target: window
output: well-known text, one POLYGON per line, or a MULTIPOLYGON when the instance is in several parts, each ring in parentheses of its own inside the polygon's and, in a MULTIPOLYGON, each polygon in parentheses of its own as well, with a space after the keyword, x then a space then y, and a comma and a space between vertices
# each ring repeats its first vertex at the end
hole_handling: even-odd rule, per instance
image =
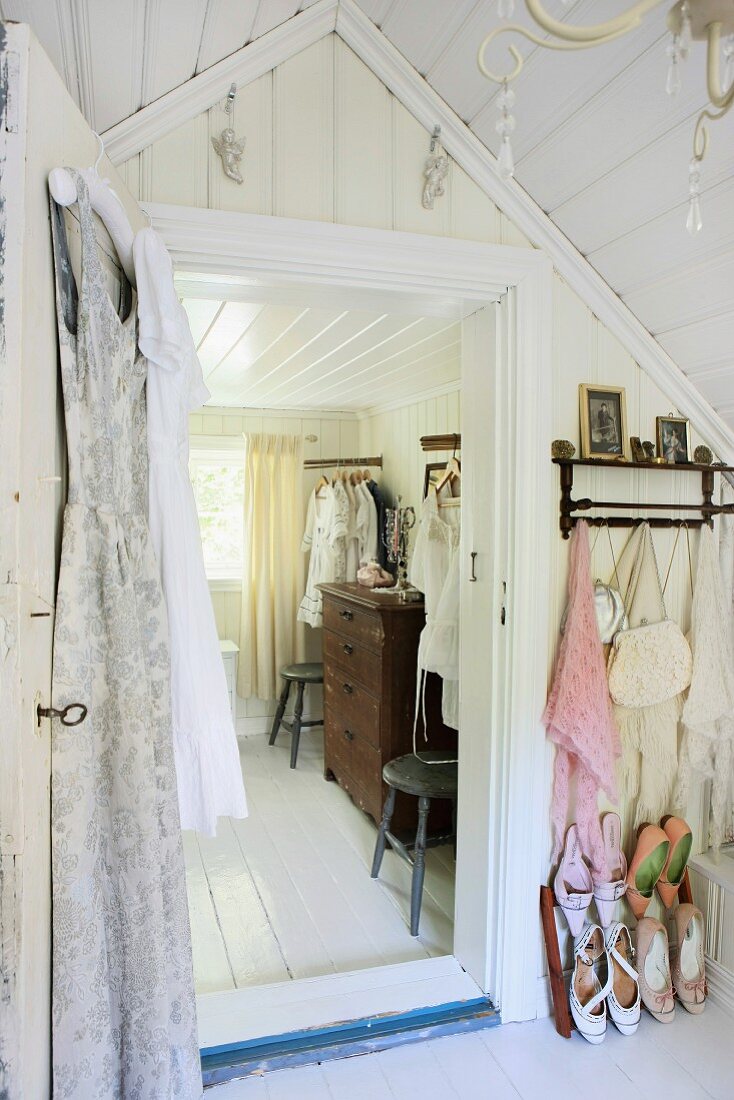
POLYGON ((243 563, 244 443, 241 438, 193 437, 191 441, 190 472, 200 526, 206 573, 208 580, 241 582, 243 563))

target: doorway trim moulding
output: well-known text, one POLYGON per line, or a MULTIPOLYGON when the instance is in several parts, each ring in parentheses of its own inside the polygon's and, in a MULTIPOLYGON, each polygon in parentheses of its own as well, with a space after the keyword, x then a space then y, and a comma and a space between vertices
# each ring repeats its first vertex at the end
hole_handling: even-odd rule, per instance
POLYGON ((555 224, 514 179, 504 180, 499 175, 496 158, 468 127, 359 8, 355 0, 319 0, 309 8, 109 129, 104 135, 108 155, 118 165, 223 98, 233 79, 241 88, 331 32, 336 32, 429 134, 440 124, 443 148, 497 206, 552 261, 558 273, 624 347, 682 415, 690 418, 721 459, 734 463, 734 434, 653 336, 555 224))
MULTIPOLYGON (((517 476, 501 479, 507 516, 513 517, 513 546, 538 546, 552 528, 547 409, 550 405, 552 329, 552 265, 542 253, 530 249, 266 216, 147 204, 155 228, 161 233, 178 270, 214 271, 262 286, 294 283, 374 289, 393 294, 430 295, 462 302, 496 303, 512 287, 515 303, 510 339, 516 354, 505 366, 501 383, 523 397, 515 403, 525 437, 537 442, 521 449, 517 476)), ((464 801, 464 829, 471 831, 473 856, 480 864, 475 875, 462 873, 463 889, 457 886, 455 944, 460 945, 457 959, 509 1021, 536 1017, 538 917, 537 910, 538 873, 542 863, 543 826, 538 815, 528 814, 527 791, 545 781, 545 743, 540 720, 547 690, 548 634, 541 621, 548 605, 548 583, 529 556, 517 550, 508 572, 507 627, 501 624, 502 585, 499 577, 493 590, 497 613, 489 627, 496 645, 515 655, 506 708, 507 724, 492 730, 489 718, 480 749, 490 756, 494 775, 502 775, 501 795, 493 800, 468 778, 469 799, 464 801), (472 887, 489 880, 489 896, 472 887)), ((503 439, 495 440, 495 454, 504 454, 503 439)))

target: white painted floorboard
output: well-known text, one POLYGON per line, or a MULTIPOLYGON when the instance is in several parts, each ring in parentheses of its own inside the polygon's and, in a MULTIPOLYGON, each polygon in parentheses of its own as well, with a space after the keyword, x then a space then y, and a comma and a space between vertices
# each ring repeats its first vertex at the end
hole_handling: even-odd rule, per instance
POLYGON ((731 1100, 734 1095, 734 1049, 731 1017, 709 1002, 703 1015, 695 1017, 678 1008, 672 1025, 661 1025, 644 1013, 637 1035, 624 1038, 610 1025, 604 1044, 593 1048, 575 1033, 569 1041, 558 1037, 549 1019, 421 1042, 377 1053, 290 1070, 282 1070, 206 1090, 206 1100, 445 1100, 519 1100, 639 1100, 640 1096, 679 1100, 731 1100))
POLYGON ((285 731, 271 748, 265 735, 240 738, 240 752, 251 815, 244 821, 221 820, 216 839, 183 833, 197 993, 210 993, 451 954, 453 941, 454 856, 450 847, 429 850, 419 939, 409 935, 410 869, 388 849, 378 882, 369 875, 377 829, 337 784, 323 781, 323 732, 306 730, 302 735, 297 770, 289 768, 290 738, 285 731))

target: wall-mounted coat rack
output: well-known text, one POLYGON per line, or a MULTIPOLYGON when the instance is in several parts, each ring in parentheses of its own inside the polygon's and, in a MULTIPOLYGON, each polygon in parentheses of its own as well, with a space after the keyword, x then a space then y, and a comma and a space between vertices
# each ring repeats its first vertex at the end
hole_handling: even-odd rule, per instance
POLYGON ((369 467, 374 466, 380 468, 384 465, 382 456, 373 456, 371 457, 340 458, 322 459, 308 459, 303 462, 304 468, 308 469, 354 467, 369 467))
POLYGON ((433 451, 456 451, 461 449, 461 434, 455 433, 451 434, 433 435, 421 437, 420 441, 421 447, 424 452, 433 451))
POLYGON ((714 477, 716 473, 733 473, 734 467, 720 465, 714 466, 692 463, 678 464, 590 459, 554 459, 553 463, 560 467, 561 485, 560 516, 560 529, 564 539, 568 539, 579 519, 585 519, 590 526, 635 527, 646 520, 652 528, 700 527, 705 523, 712 526, 716 514, 734 514, 734 505, 717 505, 713 503, 714 477), (587 498, 573 499, 574 469, 578 466, 586 466, 606 471, 638 469, 663 473, 701 473, 702 499, 701 504, 622 501, 598 501, 587 498), (632 509, 638 512, 678 511, 699 513, 690 517, 633 516, 607 515, 607 510, 632 509), (593 509, 603 510, 605 515, 593 517, 583 514, 593 509))

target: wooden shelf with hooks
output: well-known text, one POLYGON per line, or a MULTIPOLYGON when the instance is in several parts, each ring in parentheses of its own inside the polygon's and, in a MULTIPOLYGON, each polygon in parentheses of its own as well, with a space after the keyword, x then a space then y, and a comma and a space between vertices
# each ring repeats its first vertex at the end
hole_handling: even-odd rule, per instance
POLYGON ((713 503, 714 477, 715 473, 734 473, 734 467, 693 463, 678 464, 596 459, 564 459, 552 458, 553 463, 560 467, 561 492, 559 525, 563 538, 568 539, 578 520, 583 518, 591 526, 608 526, 612 528, 633 527, 647 521, 652 528, 700 527, 705 523, 712 527, 714 515, 734 513, 734 505, 717 505, 713 503), (605 471, 638 469, 653 472, 678 473, 701 473, 702 502, 693 504, 621 501, 598 501, 587 498, 573 499, 574 470, 576 466, 590 467, 605 471), (687 517, 635 516, 606 515, 593 517, 583 514, 593 509, 607 510, 632 509, 638 512, 672 511, 698 513, 687 517))

